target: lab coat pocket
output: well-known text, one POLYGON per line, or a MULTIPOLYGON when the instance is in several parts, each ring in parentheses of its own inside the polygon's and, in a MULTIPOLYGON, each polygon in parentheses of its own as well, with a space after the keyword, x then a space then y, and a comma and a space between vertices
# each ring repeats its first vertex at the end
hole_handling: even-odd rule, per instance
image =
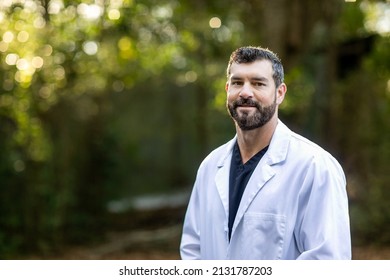
POLYGON ((264 259, 269 260, 280 259, 282 255, 286 225, 286 217, 282 215, 278 215, 269 213, 259 213, 247 212, 243 218, 243 234, 241 235, 242 239, 242 256, 247 256, 246 259, 264 259))

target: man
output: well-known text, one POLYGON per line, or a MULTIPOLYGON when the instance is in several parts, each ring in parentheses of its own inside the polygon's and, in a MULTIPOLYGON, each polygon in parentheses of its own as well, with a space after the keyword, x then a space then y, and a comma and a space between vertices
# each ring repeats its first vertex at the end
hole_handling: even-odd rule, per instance
POLYGON ((227 70, 228 79, 226 84, 227 100, 227 108, 235 124, 237 134, 231 141, 213 151, 200 165, 185 218, 180 249, 182 259, 351 259, 351 245, 345 175, 339 163, 327 152, 315 144, 288 129, 278 118, 278 107, 283 101, 287 88, 284 79, 283 67, 278 57, 270 50, 257 47, 242 47, 232 53, 227 70))

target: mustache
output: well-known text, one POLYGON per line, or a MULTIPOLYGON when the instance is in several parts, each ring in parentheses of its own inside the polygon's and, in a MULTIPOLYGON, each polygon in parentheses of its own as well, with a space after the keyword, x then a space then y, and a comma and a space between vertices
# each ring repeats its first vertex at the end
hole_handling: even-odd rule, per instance
POLYGON ((252 106, 258 108, 260 108, 261 107, 258 102, 255 101, 251 99, 247 99, 241 98, 232 102, 232 104, 233 108, 237 108, 239 106, 244 106, 242 105, 248 106, 252 106))

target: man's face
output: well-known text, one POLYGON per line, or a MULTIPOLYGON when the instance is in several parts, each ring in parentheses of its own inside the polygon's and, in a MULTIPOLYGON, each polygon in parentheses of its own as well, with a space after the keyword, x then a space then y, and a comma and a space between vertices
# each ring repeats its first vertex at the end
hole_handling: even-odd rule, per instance
POLYGON ((230 75, 226 84, 227 96, 227 107, 230 114, 239 127, 243 130, 250 130, 264 126, 267 123, 274 117, 278 106, 283 99, 286 85, 282 84, 282 90, 276 89, 273 77, 272 78, 273 71, 271 62, 267 60, 258 60, 251 63, 233 63, 230 70, 230 75))

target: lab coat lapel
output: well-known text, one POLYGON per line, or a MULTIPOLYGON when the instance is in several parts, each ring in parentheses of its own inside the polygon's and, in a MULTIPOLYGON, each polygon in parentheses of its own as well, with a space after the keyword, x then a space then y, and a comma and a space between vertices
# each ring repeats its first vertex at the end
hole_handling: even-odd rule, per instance
POLYGON ((279 121, 273 136, 270 144, 268 150, 259 163, 255 169, 246 187, 244 192, 237 212, 232 230, 232 235, 233 237, 236 228, 241 221, 250 204, 251 204, 258 193, 264 186, 276 173, 272 166, 283 161, 284 161, 287 155, 288 147, 290 140, 291 134, 289 129, 280 121, 279 121))
POLYGON ((275 174, 275 172, 271 166, 266 163, 262 160, 261 160, 256 168, 253 173, 246 187, 241 200, 235 219, 232 230, 232 236, 233 236, 236 228, 240 222, 249 206, 252 202, 258 193, 264 186, 275 174))
MULTIPOLYGON (((236 140, 235 136, 228 144, 224 155, 217 164, 218 170, 215 177, 215 181, 218 192, 224 208, 226 217, 228 217, 229 209, 229 182, 230 170, 232 151, 233 146, 236 140)), ((226 221, 226 230, 228 225, 226 221)))

